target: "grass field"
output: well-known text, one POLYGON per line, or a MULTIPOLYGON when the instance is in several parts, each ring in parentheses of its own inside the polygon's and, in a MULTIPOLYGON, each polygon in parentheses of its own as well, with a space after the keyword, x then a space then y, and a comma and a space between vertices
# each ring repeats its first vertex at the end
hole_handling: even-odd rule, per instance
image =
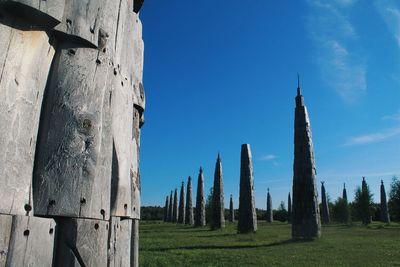
POLYGON ((227 227, 222 230, 212 231, 207 228, 195 228, 187 226, 160 222, 141 222, 140 229, 140 266, 255 266, 400 266, 400 224, 393 223, 389 225, 374 223, 367 227, 359 225, 348 226, 335 224, 322 227, 322 238, 311 242, 294 242, 290 241, 291 229, 289 224, 276 222, 269 224, 259 221, 257 234, 236 234, 236 224, 227 223, 227 227))

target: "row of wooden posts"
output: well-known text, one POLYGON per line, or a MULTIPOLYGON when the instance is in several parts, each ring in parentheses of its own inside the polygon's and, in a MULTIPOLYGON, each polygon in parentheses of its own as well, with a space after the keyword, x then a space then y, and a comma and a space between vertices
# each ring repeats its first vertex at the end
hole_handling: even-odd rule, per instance
MULTIPOLYGON (((166 198, 164 209, 164 222, 170 222, 190 225, 205 226, 207 222, 200 220, 204 217, 199 216, 201 213, 205 218, 204 199, 204 180, 202 168, 201 167, 198 177, 198 188, 197 190, 199 198, 198 202, 200 209, 198 215, 194 216, 194 211, 198 210, 192 205, 192 177, 188 177, 186 193, 186 200, 185 197, 185 189, 184 182, 182 182, 178 203, 178 190, 172 191, 166 198)), ((321 201, 320 205, 321 209, 321 220, 322 224, 327 224, 331 222, 328 199, 325 187, 325 182, 321 181, 321 201)), ((387 223, 390 223, 390 219, 385 188, 382 179, 380 187, 380 221, 387 223)), ((347 191, 344 183, 342 194, 344 217, 341 222, 348 223, 351 221, 349 209, 349 204, 347 196, 347 191)), ((272 198, 268 187, 267 191, 266 210, 265 220, 268 222, 274 222, 273 215, 272 198)), ((235 216, 233 204, 233 198, 231 193, 230 198, 228 219, 230 223, 235 221, 235 216)), ((288 222, 291 223, 292 204, 290 192, 288 195, 288 222)), ((366 189, 366 184, 365 177, 363 177, 362 184, 362 188, 366 189)))
MULTIPOLYGON (((314 239, 321 236, 321 223, 330 223, 329 209, 324 181, 321 186, 321 214, 318 199, 316 181, 316 170, 310 120, 300 88, 300 79, 298 78, 297 94, 295 100, 294 148, 293 183, 292 191, 293 201, 289 192, 288 199, 288 219, 292 225, 292 239, 314 239)), ((192 204, 192 185, 190 176, 187 185, 187 202, 185 206, 184 185, 182 182, 179 205, 178 202, 178 193, 177 189, 166 197, 164 212, 164 221, 189 224, 203 227, 206 223, 205 218, 204 180, 202 168, 200 168, 197 192, 195 213, 192 204)), ((241 149, 240 184, 238 218, 238 233, 257 232, 257 221, 254 192, 254 183, 252 157, 249 144, 242 144, 241 149)), ((215 168, 211 207, 211 228, 216 229, 225 227, 222 165, 220 155, 218 155, 215 168)), ((388 210, 384 186, 382 181, 381 188, 381 219, 385 222, 389 222, 388 210)), ((272 198, 268 189, 267 198, 267 210, 266 221, 273 222, 272 198)), ((234 221, 233 199, 231 194, 229 214, 229 221, 234 221)), ((348 211, 348 204, 346 188, 344 188, 342 197, 348 211)), ((363 193, 369 191, 364 176, 361 189, 363 193)), ((347 213, 346 223, 350 221, 350 214, 347 213)))

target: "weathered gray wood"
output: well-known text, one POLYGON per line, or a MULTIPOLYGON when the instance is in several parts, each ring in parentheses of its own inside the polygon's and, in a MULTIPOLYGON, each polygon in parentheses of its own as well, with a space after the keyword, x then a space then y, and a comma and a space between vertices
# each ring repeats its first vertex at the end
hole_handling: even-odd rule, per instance
POLYGON ((179 214, 178 205, 178 196, 177 189, 175 189, 173 200, 174 200, 173 205, 172 218, 172 222, 177 223, 178 221, 179 214))
POLYGON ((44 108, 45 112, 41 124, 41 138, 38 142, 37 157, 34 175, 33 191, 34 203, 36 207, 35 214, 50 216, 64 216, 90 218, 108 219, 110 202, 110 185, 112 145, 111 137, 110 98, 111 94, 106 81, 112 73, 108 64, 99 64, 95 61, 106 60, 107 54, 88 48, 72 48, 75 44, 66 42, 58 46, 48 88, 48 98, 44 108))
POLYGON ((143 124, 143 110, 135 108, 133 110, 133 123, 132 127, 133 131, 133 137, 131 143, 131 174, 131 188, 132 192, 131 197, 132 195, 131 212, 131 218, 140 219, 140 172, 139 168, 140 162, 140 128, 143 124))
POLYGON ((59 218, 57 222, 56 234, 57 238, 55 255, 54 260, 54 266, 62 267, 83 266, 107 266, 109 224, 107 221, 90 219, 59 218))
POLYGON ((271 223, 272 221, 273 223, 273 215, 272 202, 272 198, 269 191, 269 187, 268 189, 267 198, 267 202, 266 217, 266 221, 271 223))
POLYGON ((114 60, 115 72, 115 76, 113 84, 112 119, 114 152, 113 159, 112 193, 111 212, 113 216, 120 216, 132 218, 140 218, 140 175, 139 171, 140 129, 143 123, 143 112, 145 103, 144 92, 142 83, 143 53, 142 27, 139 19, 137 15, 131 11, 133 8, 133 1, 121 1, 120 13, 118 23, 118 30, 115 37, 115 55, 114 60), (132 128, 125 126, 129 123, 133 123, 132 128), (126 26, 133 23, 133 27, 126 26))
POLYGON ((131 246, 131 267, 139 267, 139 220, 135 219, 132 220, 132 227, 131 246))
POLYGON ((225 227, 224 208, 224 202, 223 183, 222 164, 221 159, 219 153, 218 155, 215 168, 214 179, 213 193, 212 204, 212 211, 211 228, 214 229, 218 229, 223 228, 225 227))
POLYGON ((16 15, 29 21, 33 22, 42 28, 49 29, 60 23, 63 15, 65 0, 0 0, 0 9, 4 9, 11 13, 16 15))
POLYGON ((115 74, 117 66, 113 66, 115 54, 115 35, 119 13, 119 4, 108 0, 103 6, 101 15, 96 21, 99 28, 99 50, 90 48, 79 47, 83 44, 70 42, 61 42, 58 46, 47 89, 48 93, 41 124, 41 137, 39 141, 36 166, 34 174, 34 193, 35 203, 38 207, 36 214, 106 219, 110 217, 110 186, 112 147, 111 106, 114 96, 113 89, 118 82, 114 81, 121 78, 115 74))
POLYGON ((388 209, 388 205, 387 201, 385 188, 384 185, 383 180, 381 180, 380 195, 380 202, 381 212, 380 217, 381 221, 386 223, 390 223, 390 217, 388 209))
POLYGON ((52 266, 53 253, 55 230, 55 222, 51 219, 16 215, 12 216, 6 215, 0 215, 0 224, 1 228, 0 235, 0 266, 52 266))
POLYGON ((173 191, 171 191, 169 199, 168 215, 168 222, 172 222, 173 220, 173 206, 174 204, 173 191))
POLYGON ((310 121, 308 115, 307 109, 305 105, 303 96, 301 94, 300 83, 297 90, 295 114, 294 151, 293 197, 292 212, 292 238, 297 239, 311 239, 321 237, 321 226, 320 215, 317 196, 316 179, 316 171, 310 121))
POLYGON ((230 222, 234 222, 234 218, 235 218, 234 214, 233 199, 232 195, 231 193, 230 198, 229 214, 229 220, 230 222))
POLYGON ((197 192, 196 199, 195 220, 195 226, 205 226, 206 224, 205 204, 204 193, 204 182, 203 171, 201 167, 200 168, 198 177, 197 192))
POLYGON ((178 218, 178 223, 183 224, 185 223, 185 191, 184 182, 182 182, 180 193, 179 207, 178 218))
POLYGON ((119 217, 111 217, 110 221, 109 238, 108 267, 130 266, 131 257, 131 247, 132 229, 133 223, 131 219, 122 219, 119 217))
POLYGON ((118 1, 96 0, 80 0, 78 1, 66 1, 63 15, 61 23, 55 27, 55 32, 59 34, 61 38, 66 39, 70 41, 73 40, 78 43, 91 47, 98 47, 99 33, 100 28, 105 26, 105 23, 102 23, 102 20, 108 20, 108 24, 113 24, 118 20, 111 17, 109 19, 104 17, 107 11, 104 9, 110 8, 114 8, 114 12, 119 10, 118 1), (114 5, 110 5, 111 3, 106 2, 114 2, 114 5))
POLYGON ((324 184, 324 182, 321 182, 321 221, 323 224, 327 224, 330 222, 329 207, 328 201, 324 184))
POLYGON ((185 214, 185 224, 193 225, 194 223, 194 217, 192 199, 192 181, 190 176, 188 177, 187 188, 185 214))
POLYGON ((31 191, 31 181, 40 113, 43 95, 54 51, 53 47, 49 43, 49 39, 46 33, 42 31, 25 31, 17 29, 26 26, 25 22, 8 14, 3 14, 3 20, 11 22, 9 26, 0 23, 0 137, 0 213, 7 214, 18 214, 23 215, 32 210, 31 191))
POLYGON ((257 232, 257 218, 255 206, 254 185, 254 178, 252 158, 251 150, 249 144, 242 144, 241 148, 240 169, 240 189, 239 200, 238 223, 238 232, 240 233, 257 232))
POLYGON ((7 257, 8 253, 10 237, 11 233, 12 223, 12 216, 10 215, 0 215, 0 267, 6 266, 7 257))

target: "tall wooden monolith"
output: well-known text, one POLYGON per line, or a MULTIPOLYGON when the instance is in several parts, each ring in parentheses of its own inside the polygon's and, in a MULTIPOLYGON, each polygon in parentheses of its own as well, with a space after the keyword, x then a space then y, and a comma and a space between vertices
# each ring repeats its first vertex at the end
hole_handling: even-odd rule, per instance
POLYGON ((296 101, 294 131, 294 149, 293 182, 292 225, 292 239, 313 239, 321 236, 321 224, 318 203, 316 181, 316 168, 315 164, 311 128, 309 117, 300 88, 300 82, 298 82, 296 101))
POLYGON ((173 200, 174 200, 173 204, 172 221, 173 223, 177 223, 178 221, 179 212, 178 207, 178 196, 177 189, 175 189, 173 200))
POLYGON ((178 218, 178 223, 183 224, 185 223, 185 193, 184 182, 182 182, 180 193, 179 207, 178 218))
POLYGON ((328 201, 324 184, 324 182, 321 182, 321 221, 323 224, 327 224, 330 222, 330 218, 329 211, 328 201))
POLYGON ((173 191, 171 191, 169 199, 170 199, 169 203, 168 214, 168 222, 172 222, 173 220, 173 208, 174 202, 173 195, 173 191))
POLYGON ((163 221, 166 222, 168 221, 168 214, 169 202, 169 198, 167 195, 166 198, 164 209, 164 214, 163 221))
POLYGON ((96 0, 67 1, 63 0, 32 1, 22 0, 0 0, 0 125, 8 127, 0 127, 0 217, 1 223, 0 240, 6 240, 7 246, 0 249, 0 266, 17 266, 138 266, 138 227, 140 216, 140 176, 139 172, 140 130, 144 122, 145 98, 143 84, 143 54, 142 25, 138 14, 144 0, 124 0, 118 1, 96 0))
POLYGON ((212 200, 212 209, 211 228, 214 229, 218 229, 223 228, 225 227, 224 208, 224 203, 223 182, 222 165, 220 156, 218 153, 218 155, 215 168, 214 179, 213 195, 212 200))
POLYGON ((343 213, 343 217, 341 221, 341 222, 346 224, 350 223, 351 219, 350 212, 349 204, 348 203, 347 192, 345 184, 344 184, 343 188, 342 197, 344 209, 343 213))
POLYGON ((198 177, 197 190, 196 200, 195 219, 195 226, 205 226, 206 224, 205 208, 204 191, 204 182, 203 171, 201 167, 200 168, 198 177))
POLYGON ((192 181, 190 176, 188 177, 187 188, 186 203, 185 220, 185 224, 192 225, 194 224, 194 217, 192 199, 192 181))
POLYGON ((380 204, 381 212, 380 217, 381 221, 386 223, 390 223, 390 218, 389 214, 387 201, 385 188, 384 185, 383 180, 381 180, 380 193, 380 204))
POLYGON ((273 215, 272 202, 272 198, 269 191, 269 189, 268 187, 267 194, 267 203, 266 207, 267 205, 266 214, 266 221, 270 223, 273 222, 273 215))
POLYGON ((291 223, 292 219, 292 202, 290 192, 288 195, 288 223, 291 223))
POLYGON ((254 179, 252 157, 250 146, 249 144, 242 144, 241 148, 240 169, 240 188, 239 199, 238 222, 238 233, 244 233, 253 232, 257 231, 257 219, 255 207, 254 184, 254 179))
POLYGON ((234 222, 235 218, 234 220, 235 215, 234 214, 233 199, 232 195, 231 193, 230 198, 229 214, 229 220, 231 223, 234 222))

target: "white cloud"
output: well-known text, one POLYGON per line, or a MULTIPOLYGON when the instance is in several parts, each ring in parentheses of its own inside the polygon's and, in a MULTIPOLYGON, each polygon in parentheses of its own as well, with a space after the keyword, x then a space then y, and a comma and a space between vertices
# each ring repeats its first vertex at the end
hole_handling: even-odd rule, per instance
POLYGON ((309 0, 310 14, 308 17, 308 31, 310 39, 312 40, 315 48, 315 57, 321 71, 322 79, 326 81, 328 86, 332 87, 345 102, 353 102, 359 98, 367 89, 367 82, 366 78, 367 70, 367 66, 366 59, 354 49, 350 50, 351 45, 357 42, 357 34, 354 27, 348 18, 347 15, 356 1, 348 0, 338 0, 328 3, 317 0, 309 0))
POLYGON ((276 155, 270 154, 266 155, 265 155, 260 158, 260 160, 265 161, 269 161, 273 160, 277 158, 276 155))
POLYGON ((400 128, 391 128, 393 129, 388 129, 380 132, 352 137, 347 140, 344 145, 346 146, 359 145, 380 142, 393 137, 400 135, 400 128))
POLYGON ((400 121, 400 109, 398 112, 394 114, 388 115, 382 117, 382 120, 389 120, 400 121))
POLYGON ((379 13, 386 24, 390 33, 392 34, 398 45, 400 48, 400 8, 399 4, 392 0, 375 0, 374 2, 378 12, 379 13))

